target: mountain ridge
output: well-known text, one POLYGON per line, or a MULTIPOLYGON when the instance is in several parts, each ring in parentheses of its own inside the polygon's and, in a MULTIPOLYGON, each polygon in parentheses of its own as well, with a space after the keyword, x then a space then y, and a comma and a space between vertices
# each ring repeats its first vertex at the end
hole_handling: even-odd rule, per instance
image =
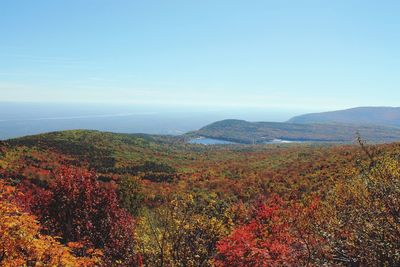
POLYGON ((208 125, 196 131, 188 133, 189 136, 199 136, 237 142, 246 144, 267 142, 276 139, 296 141, 325 142, 342 142, 347 143, 352 142, 356 139, 358 134, 367 141, 377 143, 395 142, 400 140, 400 128, 393 126, 361 125, 352 124, 326 123, 303 124, 299 123, 271 122, 251 122, 243 120, 228 119, 226 120, 218 121, 208 125))
POLYGON ((290 123, 298 123, 302 124, 319 123, 336 123, 359 124, 379 125, 394 126, 400 126, 400 107, 375 106, 367 106, 363 107, 358 107, 341 110, 331 111, 316 113, 310 113, 297 116, 293 117, 285 122, 290 123))

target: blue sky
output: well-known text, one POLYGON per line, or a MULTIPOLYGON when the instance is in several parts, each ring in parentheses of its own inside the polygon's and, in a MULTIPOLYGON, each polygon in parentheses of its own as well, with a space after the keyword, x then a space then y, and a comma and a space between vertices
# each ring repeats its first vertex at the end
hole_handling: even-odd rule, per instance
POLYGON ((324 110, 361 106, 399 105, 400 63, 400 1, 337 0, 333 1, 289 0, 262 1, 242 0, 145 0, 141 1, 127 0, 14 0, 0 2, 0 101, 89 102, 101 102, 190 107, 212 107, 242 109, 259 108, 263 109, 324 110))

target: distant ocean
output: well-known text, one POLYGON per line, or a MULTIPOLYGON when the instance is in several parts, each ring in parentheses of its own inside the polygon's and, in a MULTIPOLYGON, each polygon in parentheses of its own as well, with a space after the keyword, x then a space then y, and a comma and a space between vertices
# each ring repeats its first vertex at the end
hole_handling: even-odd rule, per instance
POLYGON ((145 106, 141 105, 83 104, 37 103, 20 103, 0 102, 0 140, 47 132, 74 129, 86 129, 126 133, 138 133, 178 135, 189 131, 196 130, 210 123, 224 119, 243 119, 253 121, 284 121, 299 113, 280 110, 254 110, 234 109, 199 108, 193 109, 187 108, 145 106))

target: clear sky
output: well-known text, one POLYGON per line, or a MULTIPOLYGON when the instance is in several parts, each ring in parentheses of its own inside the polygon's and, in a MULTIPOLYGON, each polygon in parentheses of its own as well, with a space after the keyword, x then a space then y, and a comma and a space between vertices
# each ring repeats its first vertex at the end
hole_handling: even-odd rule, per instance
POLYGON ((0 101, 94 102, 131 103, 150 105, 245 108, 270 108, 320 110, 372 105, 385 105, 398 106, 400 98, 400 1, 336 0, 277 0, 273 1, 231 0, 63 0, 13 0, 0 2, 0 101))

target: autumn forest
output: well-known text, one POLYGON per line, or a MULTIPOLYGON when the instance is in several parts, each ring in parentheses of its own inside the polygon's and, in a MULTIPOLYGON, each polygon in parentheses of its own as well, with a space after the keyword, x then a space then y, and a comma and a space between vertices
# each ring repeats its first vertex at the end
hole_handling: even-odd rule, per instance
POLYGON ((245 267, 284 266, 398 266, 400 261, 400 187, 399 144, 369 145, 360 140, 349 145, 305 144, 250 145, 232 145, 210 146, 188 144, 176 137, 118 134, 93 131, 63 131, 2 141, 0 148, 0 266, 188 266, 245 267))

